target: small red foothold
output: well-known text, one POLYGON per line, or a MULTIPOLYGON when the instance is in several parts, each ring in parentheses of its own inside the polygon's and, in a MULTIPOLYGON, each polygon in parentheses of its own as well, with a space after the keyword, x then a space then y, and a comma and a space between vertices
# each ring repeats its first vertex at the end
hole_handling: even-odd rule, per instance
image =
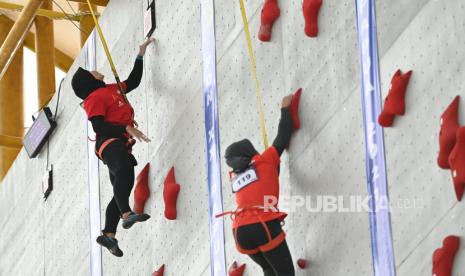
POLYGON ((163 194, 165 205, 165 209, 164 213, 166 218, 169 220, 175 220, 177 217, 176 203, 177 199, 180 189, 180 185, 176 183, 174 167, 172 167, 169 172, 165 180, 164 185, 164 189, 163 194))
POLYGON ((300 127, 300 122, 299 115, 298 113, 300 100, 302 92, 302 88, 299 88, 294 94, 291 101, 290 108, 291 113, 293 122, 294 131, 298 130, 300 127))
POLYGON ((305 34, 310 37, 316 37, 318 34, 318 16, 320 8, 322 4, 322 0, 304 0, 302 5, 305 22, 305 34))
POLYGON ((259 40, 266 42, 271 40, 272 32, 272 28, 275 21, 280 15, 280 11, 279 6, 277 0, 266 0, 263 6, 261 13, 261 23, 258 35, 259 40))
POLYGON ((149 173, 150 163, 147 163, 146 165, 139 174, 136 179, 136 183, 134 193, 134 203, 133 210, 135 213, 142 214, 144 213, 145 203, 148 198, 149 198, 150 194, 149 186, 148 181, 148 177, 149 173))
POLYGON ((298 259, 297 263, 298 267, 302 269, 306 269, 307 265, 307 260, 303 259, 298 259))
POLYGON ((165 265, 163 264, 160 268, 152 273, 152 276, 162 276, 164 275, 165 265))
POLYGON ((454 259, 457 251, 458 251, 460 243, 460 238, 456 236, 447 236, 443 241, 443 247, 440 248, 434 251, 432 259, 433 265, 432 274, 436 276, 451 276, 452 274, 454 259))
POLYGON ((465 186, 465 127, 459 127, 456 132, 456 143, 451 152, 449 156, 449 163, 453 180, 456 196, 459 202, 461 201, 463 194, 465 186))
POLYGON ((235 260, 229 269, 228 274, 230 276, 242 276, 246 267, 246 264, 242 264, 241 266, 238 266, 237 262, 235 260))
POLYGON ((438 156, 437 162, 440 167, 444 169, 450 169, 449 160, 448 162, 449 156, 456 142, 456 132, 459 127, 458 118, 458 110, 460 97, 457 95, 441 116, 441 127, 439 135, 439 144, 440 148, 438 156))

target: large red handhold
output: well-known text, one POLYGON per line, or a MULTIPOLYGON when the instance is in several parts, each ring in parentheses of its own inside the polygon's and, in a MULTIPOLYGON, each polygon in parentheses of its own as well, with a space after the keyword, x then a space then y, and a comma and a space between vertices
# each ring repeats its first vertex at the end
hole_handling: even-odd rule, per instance
POLYGON ((456 132, 459 127, 458 118, 458 110, 460 97, 456 96, 455 98, 441 116, 441 129, 439 135, 439 144, 440 148, 438 157, 437 161, 439 166, 444 169, 450 169, 449 160, 449 156, 456 142, 456 132))
POLYGON ((298 112, 299 106, 302 90, 302 88, 299 88, 294 94, 291 101, 290 108, 291 113, 293 122, 294 131, 298 130, 300 127, 300 122, 298 112))
POLYGON ((411 70, 404 74, 401 73, 400 69, 396 71, 396 72, 391 81, 391 87, 385 101, 384 109, 388 114, 401 115, 405 115, 405 96, 407 88, 412 72, 411 70))
POLYGON ((459 248, 460 242, 460 238, 456 236, 447 236, 443 241, 443 247, 438 249, 434 251, 432 259, 433 263, 432 274, 436 276, 451 276, 453 267, 454 259, 455 255, 459 248))
POLYGON ((384 107, 378 119, 379 124, 384 127, 391 127, 394 120, 394 115, 405 115, 405 97, 407 86, 411 76, 412 72, 411 70, 404 74, 401 73, 400 69, 395 72, 395 73, 391 80, 391 86, 385 100, 384 107))
POLYGON ((164 274, 165 265, 163 264, 160 268, 152 273, 152 276, 163 276, 164 274))
POLYGON ((277 0, 265 0, 261 13, 261 23, 258 35, 259 40, 266 42, 271 40, 272 30, 273 25, 276 20, 280 15, 280 11, 279 6, 277 2, 277 0))
POLYGON ((456 132, 456 143, 451 152, 449 156, 449 163, 452 175, 454 187, 457 199, 461 201, 463 195, 465 183, 465 127, 459 127, 456 132))
POLYGON ((322 4, 322 0, 304 0, 302 5, 304 18, 305 20, 305 34, 310 37, 316 37, 318 34, 318 16, 320 8, 322 4))
POLYGON ((235 260, 229 269, 228 275, 231 276, 242 276, 246 267, 246 264, 242 264, 241 266, 238 266, 237 262, 235 260))
POLYGON ((164 189, 163 194, 165 205, 165 209, 164 213, 166 218, 170 220, 175 220, 177 216, 176 203, 177 199, 180 189, 180 185, 176 183, 174 167, 172 167, 169 172, 164 182, 164 189))
POLYGON ((148 177, 149 173, 150 163, 147 163, 146 165, 139 174, 136 179, 136 186, 134 192, 134 204, 133 211, 139 214, 140 214, 144 213, 144 209, 146 200, 150 197, 150 192, 148 184, 148 177))

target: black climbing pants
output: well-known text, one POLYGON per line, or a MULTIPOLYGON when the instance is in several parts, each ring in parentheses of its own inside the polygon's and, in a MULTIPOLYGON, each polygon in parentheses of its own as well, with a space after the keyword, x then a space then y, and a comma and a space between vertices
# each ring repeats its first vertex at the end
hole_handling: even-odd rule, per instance
POLYGON ((119 140, 118 140, 111 143, 104 149, 102 154, 103 162, 108 166, 111 183, 113 187, 113 197, 107 206, 105 218, 105 228, 101 231, 104 233, 115 233, 121 216, 124 213, 131 211, 129 204, 129 197, 134 184, 134 167, 137 163, 133 155, 129 153, 124 144, 119 140))
MULTIPOLYGON (((265 252, 261 252, 248 256, 259 265, 263 268, 264 276, 294 276, 295 272, 291 255, 286 240, 277 247, 272 250, 265 252)), ((269 242, 266 231, 261 223, 240 226, 237 230, 236 242, 244 249, 248 250, 252 250, 269 242)), ((267 221, 266 223, 273 239, 282 232, 281 223, 279 220, 267 221)))

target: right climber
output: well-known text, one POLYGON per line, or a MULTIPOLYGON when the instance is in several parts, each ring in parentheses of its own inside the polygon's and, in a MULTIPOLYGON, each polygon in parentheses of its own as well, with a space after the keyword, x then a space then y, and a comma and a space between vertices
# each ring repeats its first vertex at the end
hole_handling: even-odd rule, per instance
POLYGON ((262 268, 265 276, 289 276, 295 274, 292 258, 281 225, 287 214, 279 211, 276 206, 279 199, 279 184, 280 156, 289 145, 292 133, 300 127, 298 116, 298 108, 301 92, 301 88, 293 95, 289 95, 283 98, 281 108, 281 118, 279 124, 278 133, 271 147, 267 148, 262 154, 258 153, 248 138, 231 144, 226 150, 226 162, 232 169, 232 188, 236 198, 237 209, 233 212, 227 212, 219 215, 231 214, 233 221, 233 230, 236 246, 239 252, 247 255, 262 268))
MULTIPOLYGON (((278 0, 264 0, 263 7, 261 13, 261 23, 258 35, 259 39, 264 42, 271 41, 272 29, 274 23, 280 15, 280 10, 278 0)), ((321 5, 323 0, 303 0, 302 7, 305 22, 305 26, 304 30, 306 35, 310 37, 316 37, 318 34, 318 16, 321 5)))

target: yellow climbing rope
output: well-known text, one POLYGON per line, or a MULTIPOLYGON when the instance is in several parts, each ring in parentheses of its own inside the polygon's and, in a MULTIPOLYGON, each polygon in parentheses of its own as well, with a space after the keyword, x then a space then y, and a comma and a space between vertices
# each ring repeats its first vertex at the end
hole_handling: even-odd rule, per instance
POLYGON ((260 121, 263 139, 265 149, 268 148, 268 141, 267 134, 264 117, 263 113, 262 102, 260 92, 260 88, 256 70, 256 65, 254 57, 251 38, 244 4, 243 0, 238 0, 240 1, 240 5, 244 26, 248 48, 250 58, 252 67, 252 74, 254 78, 256 90, 256 95, 259 107, 259 111, 260 121))
POLYGON ((124 91, 115 66, 107 45, 106 41, 104 37, 101 29, 90 2, 90 0, 86 0, 93 19, 100 38, 102 44, 108 60, 110 64, 111 69, 115 78, 119 89, 121 93, 121 94, 126 102, 129 103, 124 91))

